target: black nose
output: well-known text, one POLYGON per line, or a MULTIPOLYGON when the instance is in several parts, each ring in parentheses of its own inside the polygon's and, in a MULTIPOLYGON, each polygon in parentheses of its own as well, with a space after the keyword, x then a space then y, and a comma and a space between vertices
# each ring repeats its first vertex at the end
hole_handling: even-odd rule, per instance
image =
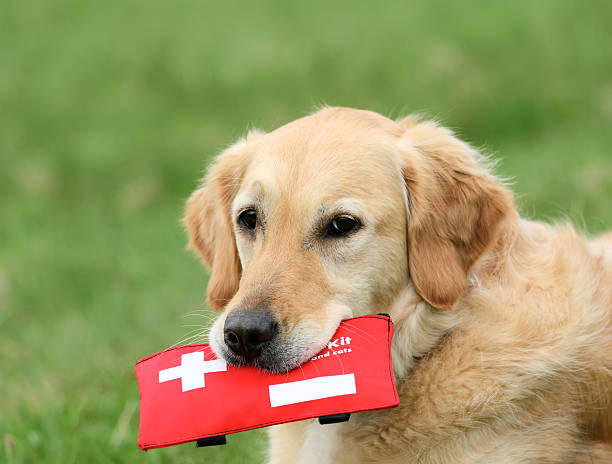
POLYGON ((230 312, 226 319, 224 327, 224 339, 226 344, 235 354, 243 357, 250 361, 259 356, 264 348, 272 341, 278 331, 278 324, 269 310, 261 309, 244 310, 239 309, 230 312))

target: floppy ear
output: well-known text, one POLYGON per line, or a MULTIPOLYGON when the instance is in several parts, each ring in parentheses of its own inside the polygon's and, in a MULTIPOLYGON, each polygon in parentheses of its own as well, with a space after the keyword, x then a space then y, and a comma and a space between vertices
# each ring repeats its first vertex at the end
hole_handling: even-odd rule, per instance
POLYGON ((514 210, 512 193, 499 181, 478 164, 478 154, 471 147, 454 137, 451 131, 438 126, 433 122, 417 123, 413 117, 398 123, 407 129, 402 138, 402 143, 404 150, 402 171, 408 194, 409 211, 408 238, 409 267, 411 278, 420 296, 432 305, 441 308, 451 308, 463 294, 468 284, 468 274, 472 266, 495 239, 502 225, 514 210))
POLYGON ((221 311, 237 291, 242 271, 232 226, 231 203, 236 193, 245 168, 245 155, 237 153, 237 148, 244 142, 240 142, 219 155, 211 167, 202 187, 195 191, 187 201, 183 220, 189 235, 189 246, 198 252, 211 271, 207 292, 209 304, 216 311, 221 311))

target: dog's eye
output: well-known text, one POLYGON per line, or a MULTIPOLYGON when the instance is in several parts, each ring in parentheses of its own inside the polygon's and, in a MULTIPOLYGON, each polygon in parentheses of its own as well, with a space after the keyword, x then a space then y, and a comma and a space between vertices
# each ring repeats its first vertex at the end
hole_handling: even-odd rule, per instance
POLYGON ((251 209, 246 209, 239 214, 238 219, 238 223, 244 227, 249 230, 255 230, 257 223, 257 214, 255 210, 251 209))
POLYGON ((331 221, 327 229, 327 235, 334 237, 340 237, 344 236, 348 234, 359 227, 360 223, 354 218, 350 216, 346 215, 342 215, 335 218, 331 221))

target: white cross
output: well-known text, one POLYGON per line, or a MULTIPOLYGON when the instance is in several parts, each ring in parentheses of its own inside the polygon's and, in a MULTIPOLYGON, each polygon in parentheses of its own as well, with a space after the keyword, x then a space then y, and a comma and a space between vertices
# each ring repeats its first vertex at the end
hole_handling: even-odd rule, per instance
POLYGON ((204 373, 227 371, 227 365, 225 360, 220 359, 204 361, 204 353, 200 351, 189 353, 181 355, 181 365, 159 371, 159 383, 177 379, 181 379, 183 392, 199 388, 205 387, 204 373))

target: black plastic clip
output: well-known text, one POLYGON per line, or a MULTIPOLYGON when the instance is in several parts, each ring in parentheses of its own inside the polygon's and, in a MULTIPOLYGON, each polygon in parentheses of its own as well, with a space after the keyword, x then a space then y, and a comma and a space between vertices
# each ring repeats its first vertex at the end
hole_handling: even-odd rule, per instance
POLYGON ((344 413, 340 414, 335 414, 323 416, 319 417, 318 420, 321 425, 332 424, 336 423, 345 422, 349 420, 350 418, 350 413, 344 413))
POLYGON ((225 435, 220 435, 218 436, 214 436, 203 438, 197 439, 196 443, 198 448, 199 447, 213 446, 220 445, 224 445, 227 443, 225 435))

